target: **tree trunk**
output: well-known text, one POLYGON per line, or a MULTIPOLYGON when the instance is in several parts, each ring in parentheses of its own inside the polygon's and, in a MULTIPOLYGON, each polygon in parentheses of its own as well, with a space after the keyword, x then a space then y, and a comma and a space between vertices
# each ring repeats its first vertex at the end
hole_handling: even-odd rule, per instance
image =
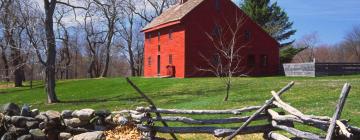
POLYGON ((65 54, 67 61, 66 59, 65 66, 65 78, 68 79, 69 79, 69 69, 71 62, 71 56, 69 46, 70 46, 69 43, 69 38, 67 30, 64 28, 65 32, 65 39, 66 41, 64 42, 66 47, 65 50, 65 54))
POLYGON ((21 66, 21 58, 22 60, 21 55, 20 48, 17 48, 14 41, 11 39, 9 39, 13 41, 10 41, 12 45, 10 46, 12 46, 11 51, 11 55, 13 60, 12 65, 15 68, 14 73, 14 77, 15 75, 14 79, 15 87, 21 87, 23 86, 22 81, 23 83, 24 75, 23 66, 21 66))
POLYGON ((76 49, 75 55, 75 59, 74 72, 74 78, 77 79, 78 77, 77 71, 78 63, 78 52, 76 49))
POLYGON ((111 41, 108 41, 106 49, 106 56, 104 69, 101 75, 101 77, 107 77, 109 64, 110 62, 110 51, 111 41))
POLYGON ((91 62, 91 63, 88 69, 88 73, 90 77, 90 78, 94 78, 94 74, 93 73, 95 66, 95 62, 93 56, 91 62))
POLYGON ((144 56, 142 55, 144 55, 144 51, 142 50, 140 50, 139 46, 137 50, 138 50, 138 55, 137 53, 138 57, 137 60, 138 58, 138 64, 137 68, 138 76, 142 76, 143 75, 142 71, 143 72, 144 56))
POLYGON ((230 84, 226 84, 226 95, 224 99, 224 101, 228 101, 229 94, 231 86, 230 84))
POLYGON ((134 57, 132 49, 132 41, 128 43, 128 48, 130 60, 131 75, 132 76, 137 76, 136 74, 136 72, 137 74, 136 69, 134 65, 134 57))
POLYGON ((65 74, 65 78, 68 79, 69 79, 69 66, 71 65, 67 65, 66 67, 65 74))
POLYGON ((33 76, 34 70, 34 66, 33 61, 31 67, 30 81, 30 89, 34 88, 33 87, 33 76))
POLYGON ((5 12, 6 12, 4 17, 5 23, 4 21, 5 35, 5 39, 6 43, 10 45, 11 47, 10 51, 11 49, 12 66, 15 68, 14 72, 15 80, 14 78, 15 83, 15 87, 21 87, 22 85, 23 77, 22 70, 22 66, 20 66, 21 60, 21 55, 20 48, 17 46, 15 41, 13 37, 14 35, 14 31, 12 26, 17 26, 14 24, 18 24, 16 22, 10 19, 10 17, 13 15, 9 15, 12 13, 10 5, 11 7, 12 2, 10 1, 6 4, 5 8, 5 12))
POLYGON ((5 80, 6 82, 10 82, 9 73, 9 66, 8 61, 6 56, 5 51, 6 50, 2 49, 2 58, 4 65, 5 76, 5 80))
POLYGON ((109 21, 109 27, 108 25, 109 32, 108 32, 109 34, 107 38, 106 51, 106 57, 104 69, 101 75, 101 77, 107 77, 108 73, 108 69, 110 61, 110 56, 112 41, 114 33, 114 26, 115 22, 114 24, 115 19, 111 19, 111 21, 109 21))
POLYGON ((48 97, 48 103, 54 103, 59 102, 56 95, 55 90, 56 81, 55 74, 56 74, 55 70, 56 50, 56 45, 53 27, 53 15, 55 8, 56 4, 56 0, 51 0, 50 4, 49 2, 50 1, 46 0, 44 1, 45 5, 45 12, 46 16, 45 21, 45 28, 46 34, 47 48, 48 52, 47 54, 46 71, 46 86, 45 86, 48 97))

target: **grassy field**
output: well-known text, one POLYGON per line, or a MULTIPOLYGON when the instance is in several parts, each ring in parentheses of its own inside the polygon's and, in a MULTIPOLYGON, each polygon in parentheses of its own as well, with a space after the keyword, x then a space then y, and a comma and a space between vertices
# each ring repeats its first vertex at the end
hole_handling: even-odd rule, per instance
MULTIPOLYGON (((195 109, 221 109, 240 108, 245 106, 258 105, 262 104, 271 97, 270 90, 278 90, 291 81, 296 81, 295 86, 289 91, 283 95, 284 101, 288 102, 295 107, 307 114, 322 115, 331 116, 335 109, 335 105, 339 97, 341 89, 344 83, 348 82, 352 84, 352 89, 343 112, 342 118, 351 120, 350 124, 360 126, 360 74, 353 76, 339 76, 329 77, 307 78, 272 77, 252 78, 238 78, 234 79, 234 84, 231 90, 230 97, 228 102, 223 102, 222 100, 225 94, 224 86, 217 78, 165 79, 131 78, 135 83, 162 108, 195 109)), ((36 86, 32 89, 28 87, 16 88, 0 88, 0 105, 9 102, 14 102, 20 104, 29 104, 36 108, 43 110, 53 109, 51 110, 75 109, 86 108, 118 110, 125 109, 134 109, 138 106, 147 106, 146 102, 127 84, 124 78, 111 78, 109 79, 91 79, 58 81, 56 90, 59 98, 62 102, 55 104, 46 104, 46 95, 40 82, 35 83, 36 86)))

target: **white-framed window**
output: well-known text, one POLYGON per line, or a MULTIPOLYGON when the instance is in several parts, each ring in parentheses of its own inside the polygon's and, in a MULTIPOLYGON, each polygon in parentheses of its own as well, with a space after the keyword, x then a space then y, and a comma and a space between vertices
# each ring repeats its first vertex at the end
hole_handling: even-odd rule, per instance
POLYGON ((172 65, 173 63, 173 55, 171 54, 169 54, 169 64, 172 65))

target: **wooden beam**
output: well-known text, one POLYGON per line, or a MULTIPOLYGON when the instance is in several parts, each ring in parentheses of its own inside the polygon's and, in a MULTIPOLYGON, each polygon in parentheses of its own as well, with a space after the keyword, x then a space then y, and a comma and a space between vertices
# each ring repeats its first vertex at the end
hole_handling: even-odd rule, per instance
POLYGON ((330 122, 321 120, 310 118, 313 116, 309 116, 302 113, 302 112, 286 103, 280 99, 280 98, 276 93, 272 92, 272 94, 276 101, 273 102, 273 104, 280 108, 281 108, 286 111, 295 116, 296 116, 302 120, 308 123, 321 124, 325 124, 329 125, 329 123, 330 122))
POLYGON ((278 122, 287 122, 291 121, 292 122, 296 122, 304 124, 318 128, 325 131, 328 129, 329 123, 330 122, 318 123, 313 123, 316 121, 303 120, 300 118, 296 116, 292 115, 280 115, 276 112, 273 110, 269 109, 267 110, 270 115, 271 115, 272 119, 278 122))
MULTIPOLYGON (((229 140, 233 138, 237 135, 247 126, 248 126, 253 119, 271 105, 272 103, 275 99, 273 96, 270 100, 266 101, 266 103, 259 109, 244 123, 243 123, 241 127, 237 129, 234 133, 229 136, 230 137, 228 137, 224 139, 229 140)), ((285 92, 291 88, 294 84, 294 82, 290 82, 288 85, 283 88, 278 92, 278 96, 280 96, 285 92)))
POLYGON ((231 114, 238 115, 243 113, 246 112, 258 110, 262 106, 249 106, 251 107, 246 107, 239 109, 220 110, 190 110, 172 109, 165 109, 157 108, 157 109, 146 107, 138 107, 136 110, 136 111, 141 112, 160 113, 165 114, 231 114))
POLYGON ((285 136, 274 132, 270 132, 269 134, 268 132, 268 137, 274 140, 290 140, 292 139, 288 138, 285 136))
POLYGON ((344 106, 348 95, 350 91, 351 87, 352 86, 348 83, 346 83, 343 87, 338 103, 336 107, 335 113, 334 114, 331 120, 329 128, 327 132, 326 139, 327 140, 331 140, 333 135, 336 124, 336 122, 340 117, 344 106))
POLYGON ((323 140, 323 138, 321 136, 308 132, 301 131, 294 128, 283 125, 278 125, 276 121, 272 121, 272 123, 273 127, 284 130, 285 131, 297 137, 306 139, 315 140, 323 140))
MULTIPOLYGON (((237 128, 225 128, 208 126, 194 127, 165 127, 153 126, 141 125, 137 125, 137 128, 142 131, 149 131, 154 130, 158 132, 165 133, 183 133, 181 134, 188 133, 201 133, 214 134, 214 136, 219 137, 224 137, 229 135, 233 133, 236 129, 237 128)), ((266 131, 273 131, 273 127, 270 125, 260 125, 258 126, 250 126, 245 128, 241 133, 242 134, 262 133, 263 133, 266 131)))
POLYGON ((338 125, 340 129, 340 133, 347 138, 350 139, 353 137, 353 134, 348 131, 346 126, 345 125, 345 124, 338 120, 336 121, 336 125, 338 125))
MULTIPOLYGON (((196 124, 200 125, 211 124, 224 124, 237 123, 241 123, 246 121, 249 117, 250 116, 242 117, 234 117, 222 119, 195 119, 186 117, 176 116, 165 116, 161 118, 154 118, 151 120, 158 121, 175 122, 181 122, 187 124, 196 124)), ((263 120, 268 119, 269 116, 265 114, 260 114, 253 120, 263 120)))

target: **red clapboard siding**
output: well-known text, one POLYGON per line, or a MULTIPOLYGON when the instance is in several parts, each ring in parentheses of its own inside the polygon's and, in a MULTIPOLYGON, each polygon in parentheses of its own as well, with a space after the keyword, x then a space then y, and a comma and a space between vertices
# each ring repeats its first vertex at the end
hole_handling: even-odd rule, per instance
MULTIPOLYGON (((160 76, 165 76, 169 75, 167 67, 170 65, 175 67, 175 77, 181 78, 190 77, 212 76, 212 74, 199 71, 199 68, 207 68, 208 65, 200 55, 201 54, 210 59, 214 56, 215 50, 212 43, 205 34, 213 32, 215 26, 219 26, 223 30, 227 30, 228 25, 234 25, 237 18, 241 18, 243 23, 239 31, 237 46, 242 47, 240 54, 242 57, 241 61, 242 71, 238 73, 254 76, 277 75, 280 63, 279 56, 279 43, 271 37, 239 9, 234 3, 229 0, 219 0, 220 4, 216 7, 216 0, 190 0, 187 2, 196 1, 201 4, 199 4, 186 15, 177 21, 172 21, 168 23, 163 23, 153 28, 144 30, 145 35, 144 62, 144 77, 154 77, 158 76, 158 55, 161 59, 160 68, 160 76), (251 66, 248 66, 248 56, 250 55, 254 56, 255 65, 251 66), (267 65, 263 67, 261 60, 265 55, 267 60, 267 65), (250 40, 245 40, 245 33, 250 32, 250 40), (169 64, 169 55, 172 55, 172 64, 169 64), (148 64, 149 58, 151 56, 151 65, 148 64), (160 40, 157 38, 160 32, 160 40), (158 45, 160 45, 160 51, 158 51, 158 45), (171 38, 170 40, 169 33, 171 31, 171 38)), ((162 14, 170 14, 165 12, 162 14)))

